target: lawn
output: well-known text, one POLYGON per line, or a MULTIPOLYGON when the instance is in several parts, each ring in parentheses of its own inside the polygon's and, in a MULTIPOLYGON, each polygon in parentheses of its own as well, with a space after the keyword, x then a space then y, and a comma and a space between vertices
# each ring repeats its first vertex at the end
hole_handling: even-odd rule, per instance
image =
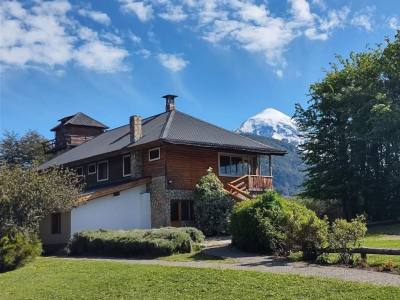
POLYGON ((225 258, 218 256, 207 255, 201 251, 194 251, 196 252, 189 253, 175 254, 168 256, 158 258, 159 260, 184 262, 197 261, 211 262, 230 263, 235 263, 236 261, 235 259, 231 258, 225 258))
MULTIPOLYGON (((393 225, 388 225, 376 226, 369 228, 367 236, 364 241, 363 245, 368 247, 387 248, 400 248, 400 224, 395 224, 393 225)), ((389 261, 393 263, 395 269, 400 272, 400 256, 378 255, 367 255, 367 261, 370 266, 381 266, 389 261)))
POLYGON ((400 288, 390 287, 383 287, 310 277, 264 273, 248 271, 184 268, 180 267, 174 267, 135 265, 125 263, 59 259, 55 258, 39 258, 34 262, 20 269, 0 275, 0 299, 7 299, 219 299, 263 299, 267 298, 282 299, 400 299, 400 288))

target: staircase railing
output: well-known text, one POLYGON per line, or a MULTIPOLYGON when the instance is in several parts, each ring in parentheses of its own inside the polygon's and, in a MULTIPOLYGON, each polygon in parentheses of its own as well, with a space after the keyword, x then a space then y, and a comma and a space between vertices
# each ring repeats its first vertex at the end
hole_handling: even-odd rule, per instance
POLYGON ((272 176, 250 175, 245 175, 238 178, 228 183, 227 184, 227 190, 232 197, 236 200, 243 200, 250 199, 254 198, 255 194, 256 193, 271 189, 272 189, 272 176))

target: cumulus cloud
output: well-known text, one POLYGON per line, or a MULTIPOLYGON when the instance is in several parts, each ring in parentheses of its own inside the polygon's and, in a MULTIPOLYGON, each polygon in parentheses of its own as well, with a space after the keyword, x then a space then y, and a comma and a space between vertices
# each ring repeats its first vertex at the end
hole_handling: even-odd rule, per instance
POLYGON ((88 9, 79 9, 78 12, 79 15, 90 18, 90 19, 101 24, 108 25, 112 22, 111 21, 108 15, 105 13, 88 9))
POLYGON ((144 1, 124 0, 120 0, 121 8, 123 12, 135 14, 140 21, 145 22, 150 20, 153 16, 153 9, 151 4, 148 4, 144 1))
POLYGON ((188 16, 183 10, 182 6, 178 5, 177 6, 169 5, 168 5, 165 11, 159 14, 159 16, 163 19, 168 20, 166 21, 179 22, 185 20, 188 16))
POLYGON ((366 30, 367 31, 372 31, 373 27, 373 20, 372 22, 373 13, 375 9, 374 7, 367 7, 367 8, 361 11, 355 13, 351 21, 352 26, 360 27, 366 30))
POLYGON ((187 66, 189 62, 183 59, 180 55, 164 53, 160 53, 159 55, 158 53, 158 58, 162 66, 169 70, 173 72, 178 72, 182 70, 187 66))
POLYGON ((7 66, 46 68, 53 69, 71 63, 79 65, 91 70, 102 72, 114 72, 125 69, 123 62, 128 55, 127 51, 118 45, 121 41, 118 36, 111 33, 99 34, 87 27, 83 26, 71 16, 72 7, 68 1, 59 0, 50 2, 36 2, 29 6, 25 6, 18 2, 4 1, 0 3, 0 17, 2 25, 2 33, 0 37, 0 64, 7 66))

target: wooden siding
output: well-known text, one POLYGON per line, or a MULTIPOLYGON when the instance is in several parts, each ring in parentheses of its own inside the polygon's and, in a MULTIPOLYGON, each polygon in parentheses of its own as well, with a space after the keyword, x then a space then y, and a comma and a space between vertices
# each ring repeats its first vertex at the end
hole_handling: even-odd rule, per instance
MULTIPOLYGON (((209 167, 213 168, 214 172, 218 175, 219 170, 218 161, 218 152, 227 152, 227 151, 209 148, 192 147, 176 145, 166 145, 166 151, 167 189, 174 189, 193 190, 202 176, 206 175, 209 167)), ((231 177, 219 176, 220 180, 225 184, 239 177, 231 177)))
POLYGON ((148 177, 153 177, 164 176, 165 174, 166 151, 166 150, 165 146, 159 146, 160 150, 160 159, 158 160, 153 161, 149 161, 149 155, 148 153, 149 149, 158 148, 158 146, 153 146, 155 147, 150 147, 142 150, 143 168, 143 176, 148 177))

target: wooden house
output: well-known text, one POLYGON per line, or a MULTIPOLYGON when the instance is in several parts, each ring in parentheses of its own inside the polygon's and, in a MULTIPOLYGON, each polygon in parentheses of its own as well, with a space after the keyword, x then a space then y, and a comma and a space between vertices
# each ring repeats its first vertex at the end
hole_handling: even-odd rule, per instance
POLYGON ((101 123, 81 113, 60 120, 60 124, 53 129, 56 133, 54 144, 58 145, 58 155, 39 167, 43 169, 58 165, 75 169, 85 182, 85 191, 80 198, 80 205, 68 212, 57 213, 45 219, 41 225, 41 233, 44 243, 51 244, 64 243, 76 232, 92 229, 116 229, 149 228, 167 226, 180 226, 188 224, 193 220, 193 191, 200 178, 206 174, 210 166, 224 184, 226 189, 235 200, 248 199, 252 194, 273 188, 273 181, 271 163, 272 155, 285 155, 285 152, 195 118, 175 109, 175 95, 165 95, 166 107, 165 112, 145 118, 135 115, 130 117, 129 124, 109 130, 101 123), (64 139, 65 133, 73 135, 76 142, 73 147, 57 140, 64 139))

